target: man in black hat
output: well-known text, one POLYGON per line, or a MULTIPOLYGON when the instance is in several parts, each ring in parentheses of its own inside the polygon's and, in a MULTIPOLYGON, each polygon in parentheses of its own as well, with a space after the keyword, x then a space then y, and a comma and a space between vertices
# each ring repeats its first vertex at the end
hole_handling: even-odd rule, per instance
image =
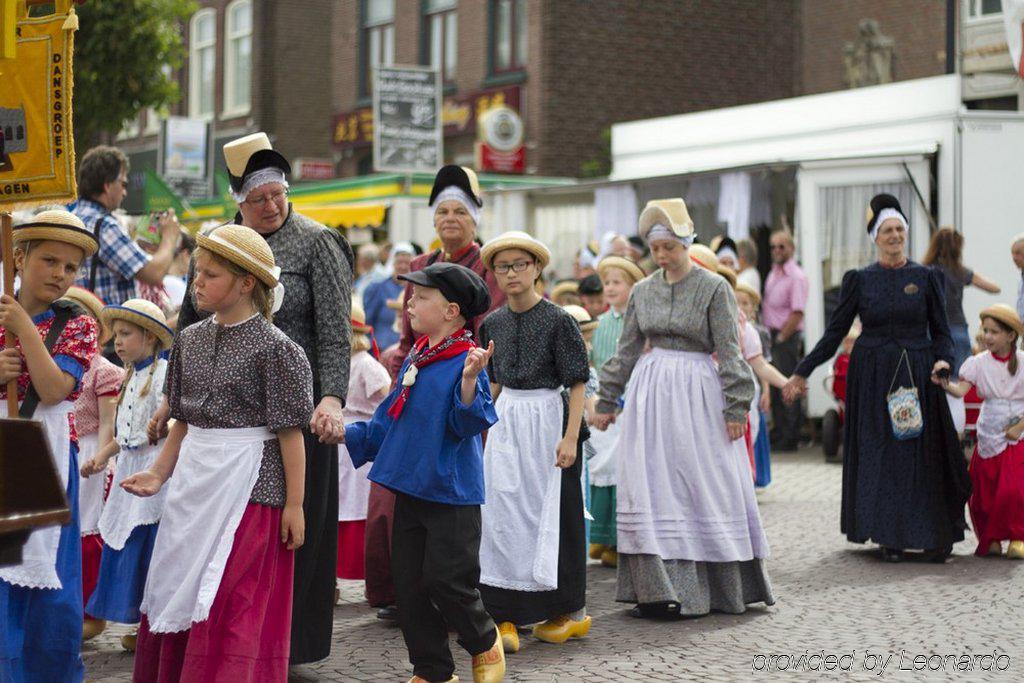
POLYGON ((486 350, 474 346, 467 321, 487 311, 491 300, 486 285, 477 274, 458 264, 438 263, 400 277, 413 287, 407 303, 410 323, 419 338, 402 367, 400 386, 380 405, 371 421, 351 424, 344 437, 355 468, 371 461, 370 480, 395 492, 392 559, 399 620, 415 675, 427 681, 451 680, 455 667, 448 644, 448 627, 456 631, 460 644, 472 655, 474 681, 501 681, 506 667, 501 641, 479 595, 481 519, 480 507, 484 502, 482 432, 497 422, 486 368, 494 349, 493 342, 486 350))

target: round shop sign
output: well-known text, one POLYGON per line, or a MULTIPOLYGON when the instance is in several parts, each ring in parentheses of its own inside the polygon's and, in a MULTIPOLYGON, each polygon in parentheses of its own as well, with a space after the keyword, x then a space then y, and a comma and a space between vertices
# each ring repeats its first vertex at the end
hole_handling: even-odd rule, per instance
POLYGON ((516 110, 503 106, 490 109, 486 112, 481 123, 483 142, 496 151, 511 152, 521 147, 523 143, 524 126, 522 120, 516 110))

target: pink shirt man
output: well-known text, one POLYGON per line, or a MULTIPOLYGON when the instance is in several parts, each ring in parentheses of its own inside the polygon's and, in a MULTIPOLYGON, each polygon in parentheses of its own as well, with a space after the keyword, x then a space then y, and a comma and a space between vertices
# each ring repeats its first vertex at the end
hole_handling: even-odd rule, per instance
MULTIPOLYGON (((762 322, 771 330, 780 330, 784 325, 792 312, 805 312, 809 286, 807 278, 800 266, 791 258, 783 264, 774 264, 766 281, 764 298, 762 304, 762 322)), ((798 331, 803 329, 803 320, 797 326, 798 331)))

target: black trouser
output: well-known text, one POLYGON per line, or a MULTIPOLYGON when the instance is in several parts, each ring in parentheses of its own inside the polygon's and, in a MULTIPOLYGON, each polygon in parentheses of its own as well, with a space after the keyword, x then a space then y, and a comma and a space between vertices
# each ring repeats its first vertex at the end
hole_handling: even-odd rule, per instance
MULTIPOLYGON (((802 400, 798 399, 791 404, 786 404, 779 389, 771 387, 772 414, 774 423, 772 433, 774 445, 789 448, 796 448, 800 438, 803 419, 802 400)), ((799 330, 783 342, 777 341, 778 330, 772 330, 772 364, 786 377, 791 376, 802 356, 803 334, 799 330)))
POLYGON ((448 643, 448 626, 456 631, 460 645, 472 655, 482 654, 493 646, 497 636, 495 624, 484 608, 478 589, 480 571, 479 552, 481 533, 481 513, 478 505, 459 506, 430 502, 397 492, 393 525, 391 562, 401 629, 415 674, 429 681, 446 681, 452 677, 455 667, 448 643))

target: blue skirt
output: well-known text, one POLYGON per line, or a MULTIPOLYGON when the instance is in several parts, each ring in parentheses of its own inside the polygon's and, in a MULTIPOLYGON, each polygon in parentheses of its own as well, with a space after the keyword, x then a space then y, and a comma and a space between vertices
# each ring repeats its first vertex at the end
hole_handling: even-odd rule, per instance
POLYGON ((72 513, 71 522, 61 528, 56 560, 56 569, 62 589, 38 589, 12 585, 0 579, 0 683, 32 683, 36 681, 59 683, 77 683, 84 679, 84 665, 80 654, 83 622, 80 532, 78 505, 77 444, 72 443, 70 453, 69 476, 66 490, 72 513))
POLYGON ((134 527, 122 550, 115 550, 103 543, 99 574, 96 587, 85 610, 91 617, 127 624, 139 623, 141 619, 140 608, 150 562, 159 524, 155 523, 134 527))
POLYGON ((764 412, 759 411, 759 419, 760 423, 758 435, 754 445, 755 470, 756 474, 755 479, 755 487, 766 487, 771 481, 771 471, 770 442, 764 412))

